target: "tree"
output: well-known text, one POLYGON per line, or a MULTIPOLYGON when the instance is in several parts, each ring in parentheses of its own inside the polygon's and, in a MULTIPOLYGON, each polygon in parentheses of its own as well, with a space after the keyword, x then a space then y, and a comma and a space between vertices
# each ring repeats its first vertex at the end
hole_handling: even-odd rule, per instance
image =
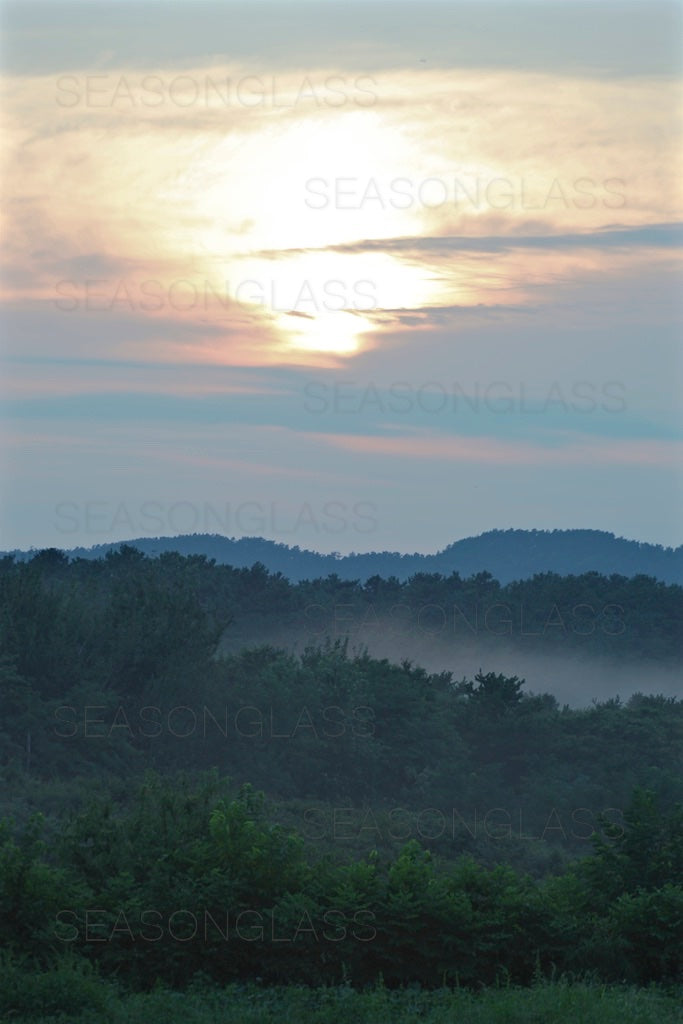
POLYGON ((523 695, 521 691, 526 681, 515 676, 510 677, 492 672, 483 674, 481 670, 475 676, 476 688, 473 682, 464 680, 454 688, 457 695, 467 695, 472 705, 495 715, 503 714, 518 705, 522 699, 523 695))

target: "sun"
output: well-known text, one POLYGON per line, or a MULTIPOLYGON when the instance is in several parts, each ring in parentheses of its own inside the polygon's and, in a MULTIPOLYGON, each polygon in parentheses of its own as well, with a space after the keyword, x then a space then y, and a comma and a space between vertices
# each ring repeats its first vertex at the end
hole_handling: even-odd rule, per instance
MULTIPOLYGON (((423 260, 413 255, 376 250, 382 239, 420 235, 423 214, 416 208, 405 209, 388 201, 388 188, 399 167, 404 175, 410 171, 413 149, 409 137, 379 109, 317 110, 299 110, 264 121, 262 131, 239 131, 205 145, 183 177, 183 186, 193 195, 187 229, 193 264, 220 292, 223 283, 247 315, 266 320, 274 330, 273 355, 311 353, 348 357, 362 353, 379 329, 379 319, 372 311, 412 309, 439 302, 443 286, 423 260)), ((183 232, 184 219, 176 230, 183 232)))
POLYGON ((279 324, 288 339, 288 347, 293 350, 331 354, 342 356, 355 354, 362 349, 360 335, 372 329, 370 321, 360 314, 347 310, 322 312, 318 315, 295 313, 284 314, 279 319, 279 324))

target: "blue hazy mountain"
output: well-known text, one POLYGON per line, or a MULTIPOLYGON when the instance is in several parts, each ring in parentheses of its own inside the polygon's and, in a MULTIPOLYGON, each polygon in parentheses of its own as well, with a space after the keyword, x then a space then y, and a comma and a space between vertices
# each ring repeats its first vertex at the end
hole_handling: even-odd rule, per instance
MULTIPOLYGON (((270 572, 279 572, 293 582, 336 574, 341 579, 365 580, 376 575, 386 578, 393 575, 403 582, 416 573, 460 574, 464 578, 486 570, 503 584, 547 572, 574 576, 592 570, 604 575, 617 574, 630 577, 641 574, 669 583, 683 584, 683 546, 673 548, 615 537, 612 533, 596 530, 525 530, 509 529, 490 531, 454 542, 435 554, 405 553, 384 551, 350 555, 325 554, 257 537, 232 538, 217 534, 192 534, 169 537, 147 537, 66 550, 71 558, 98 558, 126 543, 152 557, 171 550, 186 555, 203 555, 219 563, 246 568, 260 561, 270 572)), ((34 550, 9 552, 22 560, 36 554, 34 550)))

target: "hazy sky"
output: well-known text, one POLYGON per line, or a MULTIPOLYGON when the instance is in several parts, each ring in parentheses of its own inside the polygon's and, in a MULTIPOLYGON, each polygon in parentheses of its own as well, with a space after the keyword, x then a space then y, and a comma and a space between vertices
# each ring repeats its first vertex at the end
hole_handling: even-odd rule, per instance
POLYGON ((594 528, 667 545, 683 543, 681 277, 683 229, 681 55, 683 5, 651 3, 343 3, 33 3, 2 6, 3 257, 2 430, 0 548, 87 545, 137 536, 197 532, 263 536, 324 551, 437 550, 455 539, 494 528, 594 528))

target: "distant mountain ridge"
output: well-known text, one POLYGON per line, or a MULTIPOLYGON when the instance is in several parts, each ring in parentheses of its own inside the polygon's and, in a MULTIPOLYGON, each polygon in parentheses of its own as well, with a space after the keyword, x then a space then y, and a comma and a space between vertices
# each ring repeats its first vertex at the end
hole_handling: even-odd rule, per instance
MULTIPOLYGON (((325 554, 257 537, 231 538, 216 534, 195 534, 156 538, 147 537, 71 549, 64 552, 71 558, 101 558, 125 544, 137 548, 150 557, 166 552, 177 552, 182 555, 203 555, 219 563, 245 569, 260 561, 271 573, 279 572, 293 582, 336 574, 341 579, 364 581, 373 576, 394 576, 403 581, 419 572, 449 575, 456 571, 464 578, 486 570, 503 584, 529 578, 538 573, 552 572, 563 576, 595 571, 603 575, 619 574, 624 576, 647 575, 666 583, 683 584, 683 545, 675 548, 618 538, 609 532, 583 529, 561 530, 530 530, 509 529, 490 531, 454 542, 435 554, 405 554, 387 551, 345 555, 325 554)), ((24 561, 37 552, 33 551, 4 552, 24 561)))

